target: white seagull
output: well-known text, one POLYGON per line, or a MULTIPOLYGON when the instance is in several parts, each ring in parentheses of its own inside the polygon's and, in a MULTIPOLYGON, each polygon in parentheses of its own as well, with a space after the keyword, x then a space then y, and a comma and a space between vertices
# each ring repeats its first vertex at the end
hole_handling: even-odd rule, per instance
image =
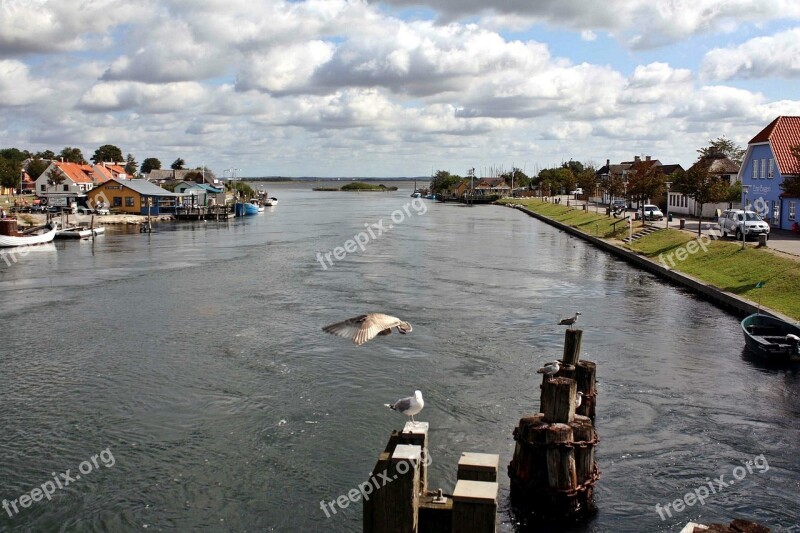
POLYGON ((577 409, 582 404, 582 400, 584 393, 579 391, 579 392, 576 393, 576 397, 575 408, 577 409))
POLYGON ((403 321, 396 317, 380 313, 370 313, 355 317, 323 327, 323 331, 335 335, 346 338, 351 338, 354 344, 359 346, 379 335, 390 335, 392 327, 396 327, 399 333, 404 334, 412 332, 412 326, 407 322, 403 321))
POLYGON ((424 402, 421 391, 415 390, 414 396, 403 398, 398 400, 392 404, 384 404, 386 407, 411 417, 411 421, 415 424, 414 416, 422 410, 424 406, 424 402))
POLYGON ((570 330, 572 327, 578 321, 578 317, 582 314, 580 312, 576 312, 572 317, 563 319, 560 321, 558 325, 568 325, 570 330))
POLYGON ((560 361, 556 361, 548 363, 537 371, 537 373, 541 373, 549 378, 558 373, 561 367, 560 361))

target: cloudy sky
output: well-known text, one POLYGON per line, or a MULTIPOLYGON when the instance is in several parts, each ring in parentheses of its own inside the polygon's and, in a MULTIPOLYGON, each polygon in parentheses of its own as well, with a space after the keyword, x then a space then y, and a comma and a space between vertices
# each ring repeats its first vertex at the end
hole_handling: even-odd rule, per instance
POLYGON ((102 144, 114 144, 141 161, 157 156, 166 167, 179 156, 193 167, 204 163, 218 174, 232 167, 242 176, 423 176, 441 168, 461 175, 470 169, 522 167, 528 174, 570 159, 599 164, 650 154, 666 163, 691 164, 698 148, 723 135, 743 145, 777 115, 800 115, 800 3, 796 0, 494 0, 388 0, 382 3, 359 0, 0 0, 0 147, 59 151, 66 146, 80 147, 87 158, 102 144))

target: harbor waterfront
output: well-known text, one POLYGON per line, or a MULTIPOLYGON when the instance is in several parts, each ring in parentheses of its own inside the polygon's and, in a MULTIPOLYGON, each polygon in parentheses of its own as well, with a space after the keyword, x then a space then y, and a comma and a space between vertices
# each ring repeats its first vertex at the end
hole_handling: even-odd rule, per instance
POLYGON ((795 367, 768 367, 745 351, 738 318, 557 229, 508 208, 425 202, 426 209, 411 210, 399 223, 391 215, 409 203, 413 184, 382 194, 311 191, 311 183, 269 183, 280 204, 261 215, 228 221, 157 223, 149 235, 127 226, 111 227, 96 240, 50 243, 0 268, 3 379, 0 388, 1 499, 14 500, 71 468, 73 476, 85 461, 105 449, 114 459, 113 469, 101 463, 90 474, 15 513, 0 512, 0 531, 62 530, 360 531, 362 503, 324 507, 366 480, 390 432, 403 426, 406 417, 382 405, 421 390, 426 406, 416 418, 430 423, 429 486, 451 490, 455 482, 455 464, 465 450, 500 454, 500 531, 527 530, 509 508, 507 467, 514 450, 513 430, 520 418, 539 409, 538 367, 560 356, 564 333, 557 321, 580 310, 584 354, 598 366, 597 460, 603 475, 595 488, 596 514, 585 523, 535 524, 543 531, 678 531, 689 520, 705 523, 747 518, 775 528, 800 526, 800 375, 795 367), (401 317, 413 325, 413 334, 384 337, 360 347, 322 333, 321 326, 371 310, 401 317), (334 262, 317 260, 375 224, 389 229, 334 262), (700 489, 722 477, 726 485, 707 495, 700 489), (686 495, 700 490, 704 500, 690 505, 686 495))

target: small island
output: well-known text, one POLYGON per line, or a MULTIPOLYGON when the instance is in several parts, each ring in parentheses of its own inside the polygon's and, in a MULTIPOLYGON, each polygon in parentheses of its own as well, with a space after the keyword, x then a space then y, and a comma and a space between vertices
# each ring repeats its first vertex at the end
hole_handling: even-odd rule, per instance
POLYGON ((388 187, 382 184, 377 185, 361 182, 351 182, 339 188, 333 187, 318 187, 311 189, 314 191, 354 191, 358 192, 363 191, 375 191, 380 192, 397 191, 399 187, 393 186, 388 187))

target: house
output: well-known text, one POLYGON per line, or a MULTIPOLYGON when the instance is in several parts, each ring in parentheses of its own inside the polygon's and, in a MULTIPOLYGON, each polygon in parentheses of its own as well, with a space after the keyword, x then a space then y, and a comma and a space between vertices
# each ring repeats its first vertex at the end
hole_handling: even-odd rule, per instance
POLYGON ((453 196, 457 198, 464 198, 468 193, 471 190, 470 179, 464 178, 450 188, 450 191, 453 196))
POLYGON ((94 165, 93 169, 100 183, 112 179, 127 179, 131 177, 127 175, 124 167, 112 162, 108 163, 105 162, 94 165))
POLYGON ((116 179, 111 179, 86 192, 90 205, 98 205, 102 204, 117 212, 140 215, 174 214, 176 207, 186 195, 182 193, 173 193, 143 179, 126 180, 116 179))
POLYGON ((788 197, 782 190, 780 186, 785 177, 800 175, 800 163, 791 152, 792 147, 800 145, 800 116, 779 116, 752 138, 748 144, 742 165, 738 173, 738 180, 742 182, 743 190, 743 205, 761 214, 773 227, 781 229, 790 229, 798 219, 797 209, 800 199, 788 197))
POLYGON ((174 181, 181 182, 187 180, 187 177, 193 181, 198 182, 202 182, 217 188, 223 188, 224 186, 222 181, 216 178, 212 171, 203 172, 202 170, 194 169, 154 169, 147 174, 146 179, 151 182, 160 185, 174 181))
POLYGON ((511 187, 506 182, 504 178, 480 178, 474 188, 476 196, 497 194, 502 196, 506 196, 510 193, 511 187))
POLYGON ((34 182, 35 194, 44 203, 63 206, 84 199, 87 192, 94 188, 99 181, 92 165, 57 161, 52 161, 50 164, 34 182), (57 176, 60 181, 55 183, 52 176, 57 176))
POLYGON ((183 193, 187 195, 186 204, 191 207, 215 205, 224 205, 225 201, 225 192, 223 188, 216 188, 206 184, 200 184, 190 181, 184 181, 178 183, 175 187, 175 193, 183 193))
MULTIPOLYGON (((595 172, 595 177, 601 184, 612 178, 620 178, 624 184, 628 182, 628 175, 631 168, 635 164, 643 162, 649 166, 657 167, 664 176, 665 181, 668 181, 671 176, 678 172, 684 170, 680 164, 662 164, 659 159, 654 159, 648 155, 643 159, 639 156, 635 156, 633 161, 625 161, 618 164, 613 164, 607 159, 606 164, 595 172)), ((622 192, 613 198, 609 195, 607 191, 603 192, 602 202, 610 204, 613 200, 627 196, 627 192, 622 192)), ((656 198, 650 200, 657 203, 666 203, 666 197, 660 199, 656 198)))
MULTIPOLYGON (((722 180, 730 185, 738 180, 739 165, 720 153, 706 157, 706 161, 710 163, 708 172, 712 176, 722 180)), ((671 191, 669 194, 669 209, 670 213, 697 216, 699 215, 699 206, 694 200, 679 192, 671 191)), ((728 202, 715 203, 703 204, 702 217, 714 217, 720 212, 730 207, 728 202)), ((693 165, 689 170, 695 166, 693 165)))

